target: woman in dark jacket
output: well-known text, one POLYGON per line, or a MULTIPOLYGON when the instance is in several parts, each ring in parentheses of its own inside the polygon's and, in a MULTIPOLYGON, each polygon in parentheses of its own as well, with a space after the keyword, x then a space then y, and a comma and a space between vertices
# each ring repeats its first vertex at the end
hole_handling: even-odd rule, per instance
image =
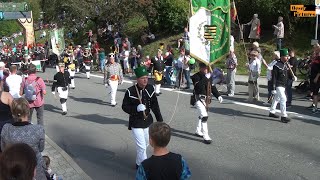
POLYGON ((1 148, 4 149, 8 146, 18 143, 25 143, 32 147, 35 152, 37 157, 37 161, 36 174, 35 179, 40 180, 46 180, 44 168, 44 162, 41 153, 44 149, 45 141, 45 133, 43 125, 34 125, 29 123, 28 119, 30 108, 29 110, 29 105, 28 101, 23 98, 19 98, 14 100, 12 104, 12 113, 14 121, 12 124, 8 123, 4 125, 1 134, 1 148))

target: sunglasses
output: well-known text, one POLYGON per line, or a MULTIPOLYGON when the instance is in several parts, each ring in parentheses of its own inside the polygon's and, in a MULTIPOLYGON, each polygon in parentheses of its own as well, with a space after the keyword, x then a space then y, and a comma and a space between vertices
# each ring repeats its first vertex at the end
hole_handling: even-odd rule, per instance
POLYGON ((112 54, 108 56, 111 58, 114 58, 116 56, 112 54))

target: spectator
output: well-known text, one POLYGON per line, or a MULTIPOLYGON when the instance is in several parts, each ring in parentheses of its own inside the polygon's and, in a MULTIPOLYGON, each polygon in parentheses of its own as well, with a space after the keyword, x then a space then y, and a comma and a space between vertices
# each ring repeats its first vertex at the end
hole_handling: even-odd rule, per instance
POLYGON ((21 84, 20 93, 21 96, 27 92, 28 87, 32 86, 35 92, 36 97, 35 100, 32 100, 26 96, 25 96, 29 103, 30 112, 29 117, 29 122, 33 121, 32 120, 32 116, 34 108, 35 109, 37 113, 37 124, 44 126, 43 116, 44 108, 44 95, 46 95, 46 87, 44 82, 42 78, 37 76, 36 73, 36 67, 34 64, 30 64, 29 67, 28 77, 23 80, 21 84))
POLYGON ((106 58, 104 49, 102 48, 100 48, 99 51, 99 57, 100 69, 102 73, 104 70, 106 58))
POLYGON ((250 52, 254 50, 258 52, 259 54, 258 53, 258 58, 261 62, 260 65, 260 67, 262 63, 267 69, 268 67, 268 65, 263 57, 261 51, 261 47, 260 49, 259 44, 258 42, 254 42, 252 43, 252 47, 250 51, 250 52))
POLYGON ((42 180, 46 179, 44 169, 44 164, 41 153, 44 149, 45 141, 45 134, 44 127, 40 125, 34 125, 29 122, 28 118, 30 111, 29 105, 28 101, 23 98, 19 98, 14 100, 12 104, 12 112, 14 123, 10 124, 8 123, 4 125, 1 134, 1 148, 4 149, 8 147, 9 145, 17 143, 25 143, 32 147, 36 154, 37 160, 36 175, 35 179, 42 180))
POLYGON ((170 73, 172 69, 172 65, 174 58, 173 54, 169 51, 167 51, 164 57, 165 71, 165 77, 167 85, 173 85, 171 81, 170 73))
POLYGON ((217 85, 215 84, 219 84, 224 82, 224 75, 223 70, 217 67, 215 67, 212 72, 211 74, 212 78, 212 85, 215 86, 217 85))
POLYGON ((318 101, 318 96, 320 85, 320 56, 317 56, 311 63, 311 67, 310 82, 310 86, 313 96, 313 104, 311 106, 313 114, 314 113, 319 113, 319 111, 317 107, 318 101))
POLYGON ((253 17, 253 19, 248 23, 244 25, 251 25, 249 37, 251 43, 253 41, 258 41, 260 38, 260 31, 261 33, 260 24, 260 20, 258 18, 258 14, 254 14, 253 17))
MULTIPOLYGON (((178 48, 179 50, 182 46, 183 43, 184 47, 187 43, 188 45, 189 38, 189 34, 187 26, 186 28, 185 26, 184 31, 182 38, 178 40, 178 48)), ((186 47, 183 48, 188 49, 186 47)))
POLYGON ((2 81, 4 77, 3 72, 5 68, 5 63, 4 62, 0 62, 0 80, 2 81))
POLYGON ((232 97, 233 95, 234 97, 235 87, 235 78, 237 63, 237 58, 233 51, 231 49, 230 52, 226 61, 227 71, 227 76, 226 80, 227 84, 228 96, 232 97))
POLYGON ((51 161, 49 157, 47 156, 43 156, 43 159, 45 163, 45 173, 47 180, 62 180, 62 178, 57 176, 57 175, 53 173, 51 168, 50 167, 50 163, 51 161))
POLYGON ((279 16, 278 18, 278 22, 277 25, 273 25, 273 27, 275 30, 274 29, 274 34, 276 37, 277 43, 276 41, 277 50, 280 50, 283 44, 284 32, 284 30, 283 17, 279 16))
POLYGON ((256 51, 254 50, 250 52, 250 59, 249 63, 247 63, 248 70, 249 70, 248 89, 249 96, 248 98, 248 102, 252 102, 254 97, 255 99, 255 100, 259 101, 259 89, 258 82, 257 82, 260 75, 261 69, 261 62, 258 58, 259 53, 256 51))
POLYGON ((18 143, 7 147, 3 153, 0 158, 0 179, 5 180, 33 180, 36 176, 34 175, 38 173, 37 171, 36 173, 37 159, 36 154, 32 148, 28 145, 23 143, 18 143))
POLYGON ((140 67, 142 62, 143 62, 143 54, 144 56, 143 50, 141 45, 138 45, 137 48, 137 67, 140 67))
POLYGON ((136 176, 136 180, 154 179, 165 180, 183 180, 191 178, 191 173, 187 164, 183 157, 179 154, 174 153, 170 152, 167 148, 171 138, 171 131, 170 126, 165 123, 161 122, 156 122, 151 124, 149 128, 149 140, 150 144, 153 148, 153 155, 149 158, 143 161, 139 167, 136 176))
POLYGON ((189 52, 187 51, 183 48, 181 48, 180 51, 180 55, 177 62, 177 78, 176 83, 174 87, 175 88, 180 88, 181 82, 183 79, 183 75, 187 82, 187 86, 183 89, 190 89, 190 70, 189 65, 188 63, 190 59, 189 52))
POLYGON ((6 84, 7 84, 9 88, 9 92, 12 96, 14 98, 20 98, 20 89, 22 81, 22 77, 18 75, 17 74, 17 66, 15 65, 11 65, 10 68, 10 74, 6 79, 6 84))
MULTIPOLYGON (((11 123, 13 119, 12 120, 12 115, 11 110, 13 98, 10 93, 0 90, 0 132, 1 134, 2 127, 7 123, 11 123)), ((0 153, 1 151, 1 146, 0 148, 0 153)))
POLYGON ((290 50, 289 52, 290 60, 289 58, 288 62, 294 74, 293 76, 290 71, 289 73, 288 71, 288 76, 286 88, 287 101, 286 104, 287 107, 291 107, 292 101, 292 83, 297 80, 295 74, 296 74, 297 64, 297 58, 295 56, 295 52, 292 50, 290 50))

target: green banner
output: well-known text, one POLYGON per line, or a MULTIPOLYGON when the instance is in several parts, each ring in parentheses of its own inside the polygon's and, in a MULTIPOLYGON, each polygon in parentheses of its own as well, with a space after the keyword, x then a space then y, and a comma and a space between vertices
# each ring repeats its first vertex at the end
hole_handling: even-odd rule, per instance
POLYGON ((56 29, 50 32, 50 34, 52 49, 53 53, 57 54, 58 55, 59 55, 64 51, 65 47, 64 33, 64 29, 62 28, 60 29, 56 29))
POLYGON ((190 50, 192 55, 199 60, 208 64, 213 64, 224 57, 229 53, 230 45, 230 0, 191 0, 191 9, 192 15, 190 18, 190 50))

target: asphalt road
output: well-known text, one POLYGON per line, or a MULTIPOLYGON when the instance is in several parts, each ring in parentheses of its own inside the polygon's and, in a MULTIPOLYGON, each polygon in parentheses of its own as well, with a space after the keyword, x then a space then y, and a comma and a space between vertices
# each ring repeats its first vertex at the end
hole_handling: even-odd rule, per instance
MULTIPOLYGON (((221 104, 214 100, 209 111, 209 133, 214 142, 210 145, 203 144, 201 139, 193 135, 198 115, 196 109, 189 104, 190 93, 178 93, 171 90, 162 90, 163 94, 159 98, 160 108, 165 121, 174 129, 169 147, 171 151, 182 154, 189 165, 192 173, 192 179, 273 179, 320 179, 320 121, 319 114, 316 116, 305 110, 306 106, 310 105, 309 101, 302 98, 302 95, 296 95, 292 106, 289 110, 300 114, 289 114, 294 119, 289 124, 283 124, 278 120, 267 117, 268 113, 267 108, 263 106, 261 101, 254 105, 245 103, 247 87, 237 85, 236 96, 231 98, 225 97, 225 101, 221 104)), ((131 84, 127 82, 119 87, 117 95, 118 106, 114 107, 109 106, 107 92, 102 83, 102 78, 92 77, 88 81, 83 74, 76 74, 76 90, 71 90, 67 104, 69 113, 65 116, 61 116, 61 107, 59 101, 50 93, 46 96, 45 115, 45 127, 47 135, 69 154, 87 174, 95 180, 116 179, 134 179, 135 173, 135 147, 131 135, 131 131, 127 130, 128 115, 123 112, 121 108, 122 101, 125 91, 131 84)), ((47 73, 38 73, 46 80, 52 80, 54 69, 47 69, 47 73)), ((261 88, 262 99, 265 100, 266 90, 261 88)), ((46 88, 50 92, 51 86, 46 88)))

